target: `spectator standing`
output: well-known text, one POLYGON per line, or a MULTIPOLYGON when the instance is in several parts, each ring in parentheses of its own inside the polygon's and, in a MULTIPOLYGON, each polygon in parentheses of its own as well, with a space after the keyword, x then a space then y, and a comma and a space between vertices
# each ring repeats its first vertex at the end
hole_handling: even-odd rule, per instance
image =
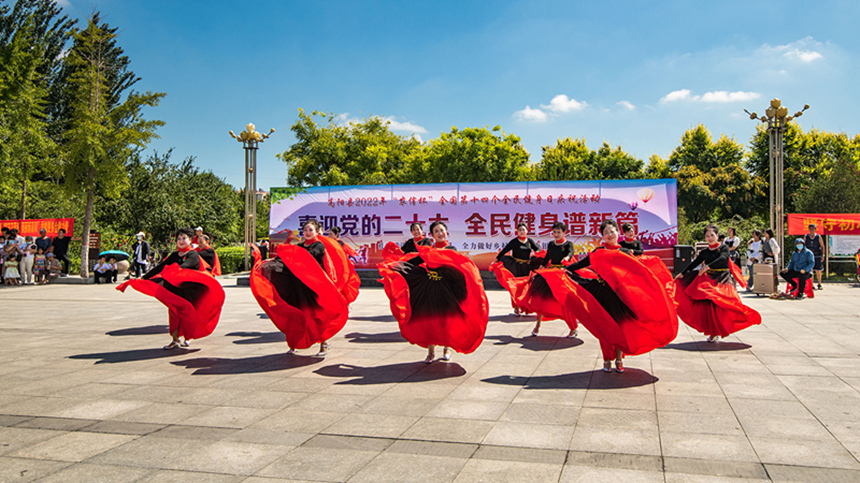
POLYGON ((47 261, 45 252, 42 248, 37 246, 36 251, 34 258, 33 272, 36 284, 41 284, 42 281, 45 275, 45 271, 47 267, 47 261))
POLYGON ((191 243, 192 248, 197 248, 200 243, 199 239, 202 234, 203 236, 203 228, 199 226, 195 228, 195 234, 192 238, 191 243))
POLYGON ((753 289, 753 265, 760 262, 762 259, 762 253, 761 248, 762 242, 761 237, 763 233, 759 230, 754 230, 753 234, 753 238, 749 240, 747 244, 748 248, 747 252, 748 262, 747 266, 748 268, 748 282, 747 291, 751 292, 753 289))
POLYGON ((29 285, 33 285, 33 273, 34 259, 37 247, 33 242, 32 237, 28 236, 26 240, 28 243, 22 253, 20 266, 20 270, 22 280, 22 284, 29 285))
POLYGON ((764 231, 764 236, 762 240, 761 250, 763 259, 761 260, 766 263, 775 263, 779 260, 780 248, 774 237, 773 229, 768 229, 764 231))
POLYGON ((14 243, 10 245, 7 245, 5 250, 6 254, 3 265, 4 271, 4 285, 20 285, 20 273, 18 269, 20 258, 17 247, 14 243))
POLYGON ((48 237, 44 228, 39 230, 40 235, 35 241, 36 246, 43 250, 43 254, 47 253, 52 244, 52 238, 48 237))
POLYGON ((805 247, 804 239, 797 238, 796 243, 796 250, 792 254, 788 267, 781 272, 781 276, 790 284, 789 292, 793 292, 797 289, 797 299, 803 299, 806 285, 806 281, 812 277, 811 269, 812 270, 815 262, 813 253, 805 247))
POLYGON ((52 240, 51 252, 54 258, 62 263, 62 272, 60 276, 67 276, 68 274, 70 261, 68 257, 68 249, 71 238, 66 236, 66 230, 62 228, 58 230, 58 236, 52 240))
POLYGON ((739 250, 741 243, 741 239, 737 236, 735 227, 729 227, 727 231, 727 235, 725 239, 725 243, 729 249, 729 256, 732 262, 739 266, 741 265, 740 254, 741 252, 739 250))
POLYGON ((266 259, 268 258, 269 247, 269 243, 268 239, 263 239, 258 245, 261 255, 261 259, 265 260, 266 259))
POLYGON ((141 271, 146 272, 150 253, 150 247, 148 243, 145 239, 145 232, 139 232, 136 236, 136 241, 132 246, 132 264, 127 279, 130 278, 133 270, 135 279, 141 277, 141 271))
POLYGON ((821 237, 820 235, 816 233, 817 226, 813 223, 808 226, 809 233, 804 236, 805 247, 812 252, 814 259, 814 265, 813 270, 817 280, 817 289, 822 290, 823 254, 823 247, 821 237))

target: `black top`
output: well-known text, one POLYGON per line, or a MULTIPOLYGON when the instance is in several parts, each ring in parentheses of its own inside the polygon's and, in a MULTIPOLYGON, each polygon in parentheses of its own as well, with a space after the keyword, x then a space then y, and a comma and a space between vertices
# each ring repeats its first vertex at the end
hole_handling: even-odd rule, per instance
POLYGON ((506 253, 510 250, 512 258, 529 261, 531 253, 540 251, 540 248, 533 239, 529 238, 522 242, 519 238, 514 238, 500 251, 496 258, 498 261, 506 253))
MULTIPOLYGON (((580 269, 585 268, 590 266, 590 257, 588 256, 583 259, 564 268, 568 271, 572 273, 580 269)), ((629 255, 632 254, 630 250, 623 247, 618 249, 620 251, 629 255)), ((608 248, 601 246, 594 249, 592 253, 598 250, 604 250, 608 248)))
POLYGON ((567 258, 573 254, 573 245, 571 241, 565 241, 562 245, 557 245, 554 241, 549 243, 548 244, 546 254, 541 263, 542 266, 551 265, 560 265, 565 258, 567 258))
POLYGON ((823 256, 823 250, 821 242, 821 236, 817 232, 814 238, 813 238, 808 234, 805 235, 804 240, 805 246, 812 252, 815 257, 819 257, 823 256))
POLYGON ((62 238, 55 237, 52 241, 52 245, 53 249, 52 253, 57 257, 61 257, 67 254, 69 244, 71 240, 71 237, 66 236, 62 238))
POLYGON ((321 267, 324 267, 325 245, 320 241, 316 241, 307 246, 304 242, 298 244, 300 247, 305 249, 311 254, 321 267))
POLYGON ((729 250, 728 246, 724 244, 720 244, 718 248, 713 250, 709 248, 703 249, 692 262, 687 266, 683 272, 685 274, 692 272, 699 264, 703 263, 710 269, 729 269, 729 250))
MULTIPOLYGON (((411 238, 405 242, 402 247, 402 251, 405 253, 418 252, 414 238, 411 238)), ((432 246, 433 242, 430 237, 425 237, 417 243, 418 246, 432 246)))
POLYGON ((627 249, 631 251, 633 255, 637 255, 636 256, 644 254, 644 250, 643 250, 641 242, 639 240, 627 241, 626 239, 622 239, 619 243, 622 247, 627 249))
POLYGON ((43 251, 46 251, 51 247, 52 243, 52 239, 49 237, 45 236, 44 238, 40 237, 36 238, 34 242, 37 246, 38 247, 43 249, 43 251))
POLYGON ((216 254, 215 250, 210 247, 205 249, 198 252, 200 258, 207 263, 209 267, 207 271, 211 272, 214 267, 215 262, 216 254))
POLYGON ((180 268, 195 270, 199 270, 200 264, 200 257, 197 251, 191 250, 180 256, 179 252, 172 252, 170 255, 144 275, 141 277, 146 280, 147 280, 153 277, 162 271, 168 264, 179 264, 180 268))

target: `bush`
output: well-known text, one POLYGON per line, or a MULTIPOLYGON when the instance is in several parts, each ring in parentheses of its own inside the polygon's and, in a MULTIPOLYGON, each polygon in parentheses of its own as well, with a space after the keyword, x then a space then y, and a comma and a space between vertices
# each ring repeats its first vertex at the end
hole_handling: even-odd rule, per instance
POLYGON ((217 248, 216 250, 222 269, 222 274, 234 273, 244 271, 244 248, 240 246, 236 247, 225 247, 217 248))

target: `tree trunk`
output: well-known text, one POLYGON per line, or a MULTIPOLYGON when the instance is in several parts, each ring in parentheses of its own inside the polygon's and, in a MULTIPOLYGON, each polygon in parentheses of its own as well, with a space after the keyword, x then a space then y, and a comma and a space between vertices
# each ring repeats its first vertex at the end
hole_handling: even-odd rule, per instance
POLYGON ((86 284, 89 276, 88 267, 89 262, 88 258, 90 231, 94 200, 94 183, 95 169, 91 167, 88 174, 88 178, 87 197, 84 220, 82 226, 82 238, 80 275, 86 284))
MULTIPOLYGON (((26 197, 27 181, 27 177, 25 176, 22 181, 22 191, 21 208, 20 219, 26 219, 26 197)), ((24 171, 26 172, 26 168, 24 171)))

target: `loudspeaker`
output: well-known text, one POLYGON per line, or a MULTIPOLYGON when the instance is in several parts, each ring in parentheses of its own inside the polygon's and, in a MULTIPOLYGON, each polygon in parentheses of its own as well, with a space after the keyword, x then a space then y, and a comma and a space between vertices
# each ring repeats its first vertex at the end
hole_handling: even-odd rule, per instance
POLYGON ((679 274, 682 270, 686 269, 689 264, 694 258, 694 250, 692 246, 686 245, 675 245, 673 251, 673 275, 679 274))

